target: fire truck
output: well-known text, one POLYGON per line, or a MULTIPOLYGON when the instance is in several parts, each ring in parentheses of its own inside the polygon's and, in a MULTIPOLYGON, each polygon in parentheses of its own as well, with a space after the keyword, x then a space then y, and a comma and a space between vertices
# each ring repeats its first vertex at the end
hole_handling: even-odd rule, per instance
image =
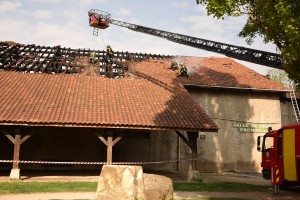
POLYGON ((263 136, 259 136, 257 139, 257 150, 262 152, 262 161, 261 163, 263 178, 267 180, 271 180, 274 186, 275 193, 279 193, 279 188, 286 188, 291 185, 300 185, 300 127, 300 123, 297 124, 284 126, 278 130, 272 130, 269 127, 269 131, 263 136))

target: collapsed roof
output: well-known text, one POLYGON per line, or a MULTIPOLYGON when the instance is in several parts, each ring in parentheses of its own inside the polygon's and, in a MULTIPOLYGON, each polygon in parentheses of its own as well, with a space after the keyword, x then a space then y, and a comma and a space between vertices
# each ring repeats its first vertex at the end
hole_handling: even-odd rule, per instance
POLYGON ((217 131, 218 127, 185 89, 183 85, 191 85, 207 87, 225 87, 263 89, 274 91, 284 91, 286 88, 260 75, 228 58, 205 58, 183 57, 178 60, 188 66, 190 74, 190 78, 182 77, 176 77, 176 71, 169 69, 172 60, 178 59, 170 56, 118 52, 114 52, 118 62, 112 70, 114 74, 110 79, 105 77, 107 72, 107 67, 103 62, 104 52, 98 51, 95 65, 89 64, 88 59, 91 50, 70 49, 58 47, 44 47, 32 45, 9 44, 0 42, 0 124, 8 124, 38 126, 67 126, 109 128, 123 128, 169 130, 202 131, 217 131))

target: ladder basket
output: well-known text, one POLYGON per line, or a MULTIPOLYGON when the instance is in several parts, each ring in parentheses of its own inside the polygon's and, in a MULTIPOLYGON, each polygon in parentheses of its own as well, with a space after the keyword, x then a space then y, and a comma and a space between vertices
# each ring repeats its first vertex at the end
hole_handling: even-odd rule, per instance
POLYGON ((91 9, 88 13, 89 19, 89 25, 92 27, 101 29, 105 29, 109 26, 111 15, 110 13, 103 11, 95 9, 91 9))

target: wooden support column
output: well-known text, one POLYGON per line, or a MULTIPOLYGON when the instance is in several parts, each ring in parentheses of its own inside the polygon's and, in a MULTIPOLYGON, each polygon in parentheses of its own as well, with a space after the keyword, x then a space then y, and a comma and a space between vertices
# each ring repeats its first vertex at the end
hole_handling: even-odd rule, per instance
POLYGON ((106 142, 107 150, 107 161, 108 163, 112 163, 112 155, 113 139, 113 133, 109 132, 107 135, 107 144, 106 142))
POLYGON ((199 171, 197 169, 197 144, 198 132, 187 132, 187 139, 180 131, 176 131, 176 132, 181 139, 188 145, 192 152, 192 158, 191 167, 188 172, 187 179, 189 181, 197 181, 201 179, 199 171))
POLYGON ((15 137, 14 137, 9 133, 5 130, 1 130, 10 141, 14 144, 13 167, 10 174, 10 179, 20 179, 20 171, 19 166, 20 150, 21 144, 25 142, 31 136, 30 134, 26 134, 22 139, 20 132, 20 129, 17 128, 15 131, 15 137))
POLYGON ((198 169, 197 164, 197 144, 198 132, 187 132, 188 139, 190 144, 191 144, 192 158, 195 160, 192 160, 192 168, 193 170, 197 170, 198 169))
POLYGON ((192 158, 196 160, 192 160, 192 164, 191 165, 193 170, 197 170, 197 159, 196 161, 197 155, 197 144, 198 132, 187 132, 187 139, 180 131, 176 131, 177 135, 183 140, 185 144, 187 144, 190 149, 191 149, 192 153, 192 158))
POLYGON ((111 131, 107 131, 105 135, 106 137, 107 135, 107 139, 105 139, 104 134, 97 132, 95 132, 99 139, 106 145, 107 149, 107 161, 105 162, 109 163, 112 163, 112 159, 113 153, 112 154, 113 146, 122 139, 123 134, 119 134, 121 135, 117 136, 117 138, 113 139, 113 132, 111 131))

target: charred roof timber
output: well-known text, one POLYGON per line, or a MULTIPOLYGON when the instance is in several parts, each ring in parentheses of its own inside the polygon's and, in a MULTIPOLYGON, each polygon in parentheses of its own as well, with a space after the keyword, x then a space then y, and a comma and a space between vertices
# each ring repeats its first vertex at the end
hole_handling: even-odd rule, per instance
POLYGON ((125 61, 132 60, 141 60, 153 58, 154 59, 162 59, 171 58, 172 56, 165 55, 149 54, 141 53, 119 52, 118 51, 114 52, 114 62, 110 64, 105 63, 106 52, 104 51, 85 49, 79 49, 63 48, 59 46, 49 47, 51 46, 45 46, 27 45, 10 42, 0 42, 0 70, 7 70, 20 71, 28 73, 78 73, 82 73, 91 67, 94 67, 97 73, 101 76, 106 76, 112 78, 117 76, 122 77, 127 68, 125 61), (92 52, 95 52, 95 65, 89 64, 89 57, 92 52))

